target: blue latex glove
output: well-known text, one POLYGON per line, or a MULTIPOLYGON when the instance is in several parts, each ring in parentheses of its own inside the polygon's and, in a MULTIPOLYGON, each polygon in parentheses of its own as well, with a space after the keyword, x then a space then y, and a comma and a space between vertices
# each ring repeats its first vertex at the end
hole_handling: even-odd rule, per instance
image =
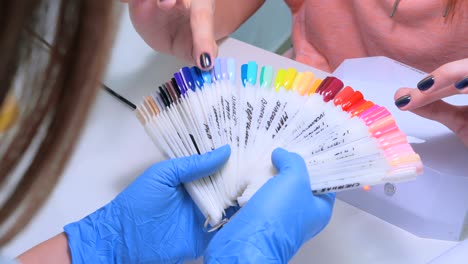
POLYGON ((332 212, 335 195, 329 194, 314 196, 311 191, 309 177, 304 160, 297 154, 288 152, 283 149, 276 149, 272 154, 272 161, 279 173, 263 185, 246 204, 212 239, 205 254, 205 263, 287 263, 304 243, 320 232, 328 223, 332 212))
POLYGON ((107 205, 80 221, 67 225, 64 229, 68 237, 73 263, 179 263, 185 260, 193 259, 201 255, 206 248, 213 234, 203 232, 204 217, 180 183, 189 182, 212 174, 221 168, 230 156, 230 146, 224 146, 207 154, 165 161, 156 164, 147 170, 112 201, 107 205))

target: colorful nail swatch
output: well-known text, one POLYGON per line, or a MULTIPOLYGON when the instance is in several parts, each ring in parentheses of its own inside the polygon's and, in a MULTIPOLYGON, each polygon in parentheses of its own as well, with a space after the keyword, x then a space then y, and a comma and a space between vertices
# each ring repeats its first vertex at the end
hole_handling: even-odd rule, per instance
MULTIPOLYGON (((299 72, 294 68, 278 69, 275 74, 272 66, 260 66, 253 60, 237 67, 235 60, 228 58, 219 58, 214 61, 213 68, 207 72, 195 67, 184 67, 168 81, 162 84, 149 96, 145 96, 135 112, 137 117, 152 140, 168 157, 173 158, 203 153, 226 144, 231 145, 231 158, 221 170, 211 176, 183 185, 207 219, 207 223, 213 226, 223 223, 224 210, 233 205, 243 206, 262 185, 274 175, 270 156, 274 148, 281 147, 299 154, 303 157, 309 171, 311 188, 314 194, 332 192, 384 183, 413 179, 422 172, 423 167, 420 158, 407 141, 405 133, 398 128, 396 120, 386 108, 366 99, 362 93, 335 77, 329 76, 322 80, 310 72, 299 72), (239 68, 240 76, 235 75, 239 68)), ((405 95, 394 101, 399 108, 410 103, 411 96, 405 95)), ((428 77, 419 84, 418 88, 429 89, 435 82, 428 77)), ((461 87, 466 85, 463 80, 454 85, 461 87)))

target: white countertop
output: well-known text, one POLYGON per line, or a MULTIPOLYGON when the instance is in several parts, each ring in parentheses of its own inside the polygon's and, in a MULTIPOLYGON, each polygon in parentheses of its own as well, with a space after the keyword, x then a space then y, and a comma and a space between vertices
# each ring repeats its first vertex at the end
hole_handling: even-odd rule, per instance
MULTIPOLYGON (((146 135, 130 109, 104 91, 100 91, 79 142, 61 180, 48 201, 24 231, 4 249, 4 255, 12 257, 40 242, 60 232, 65 224, 80 219, 108 202, 129 183, 149 166, 163 158, 146 135)), ((463 254, 455 252, 465 252, 464 259, 468 259, 467 246, 461 243, 419 238, 341 201, 337 199, 331 222, 323 232, 303 246, 291 263, 431 263, 462 263, 463 254), (446 252, 453 257, 442 260, 437 258, 446 252)), ((105 83, 134 102, 157 87, 160 82, 168 79, 183 63, 168 56, 154 53, 140 41, 129 24, 125 16, 122 27, 114 49, 114 53, 105 83)), ((239 60, 255 60, 262 64, 277 64, 279 57, 229 38, 221 45, 220 56, 235 56, 239 60)), ((291 66, 303 71, 308 67, 289 60, 283 67, 291 66)))

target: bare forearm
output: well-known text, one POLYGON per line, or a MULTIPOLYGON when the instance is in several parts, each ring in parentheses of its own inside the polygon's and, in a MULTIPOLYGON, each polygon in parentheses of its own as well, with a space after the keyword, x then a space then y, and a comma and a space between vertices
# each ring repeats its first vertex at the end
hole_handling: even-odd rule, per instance
POLYGON ((63 233, 62 233, 36 246, 25 252, 18 257, 18 261, 23 264, 41 264, 45 263, 50 264, 66 264, 71 263, 71 257, 68 245, 68 241, 67 236, 63 233))
POLYGON ((218 40, 227 36, 233 32, 241 25, 261 7, 266 0, 217 0, 215 8, 215 38, 218 40))

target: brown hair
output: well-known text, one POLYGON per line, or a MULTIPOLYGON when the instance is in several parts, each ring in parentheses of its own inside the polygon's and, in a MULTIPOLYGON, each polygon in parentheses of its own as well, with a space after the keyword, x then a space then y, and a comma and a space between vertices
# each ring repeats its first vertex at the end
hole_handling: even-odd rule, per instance
POLYGON ((110 29, 117 14, 113 0, 65 0, 52 2, 45 0, 0 0, 0 85, 0 105, 4 103, 8 95, 16 97, 19 107, 19 112, 15 125, 0 135, 0 246, 5 244, 19 232, 30 220, 46 200, 60 177, 64 165, 71 152, 97 90, 100 76, 103 72, 113 35, 110 29), (41 41, 37 41, 37 35, 49 40, 50 45, 47 49, 41 41))

